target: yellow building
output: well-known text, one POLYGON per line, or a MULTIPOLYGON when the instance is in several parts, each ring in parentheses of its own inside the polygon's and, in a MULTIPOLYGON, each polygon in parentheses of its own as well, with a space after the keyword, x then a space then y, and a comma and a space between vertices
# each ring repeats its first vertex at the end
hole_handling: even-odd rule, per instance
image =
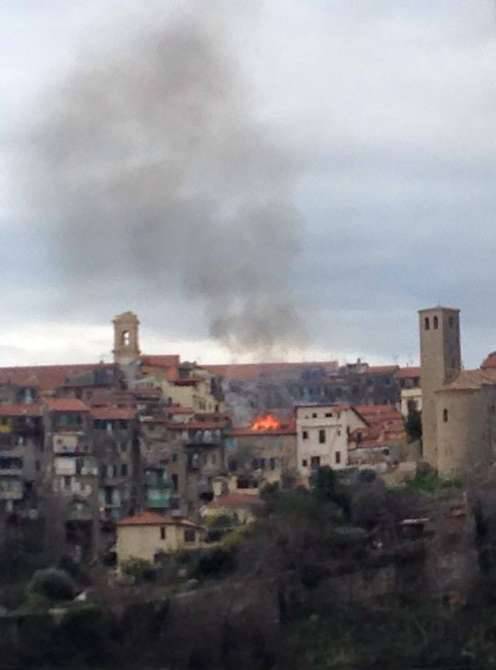
POLYGON ((199 549, 203 543, 204 531, 202 527, 183 517, 165 516, 151 512, 144 513, 123 519, 117 525, 117 556, 119 565, 128 560, 137 558, 149 561, 154 561, 157 555, 165 553, 173 553, 182 550, 199 549))

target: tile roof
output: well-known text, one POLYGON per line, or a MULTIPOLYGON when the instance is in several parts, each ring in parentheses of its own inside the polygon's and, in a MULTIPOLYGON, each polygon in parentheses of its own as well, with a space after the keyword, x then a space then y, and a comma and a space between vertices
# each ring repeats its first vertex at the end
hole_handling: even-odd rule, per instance
POLYGON ((492 369, 496 368, 496 352, 491 352, 485 359, 481 365, 481 369, 492 369))
POLYGON ((398 370, 396 376, 401 379, 405 379, 416 378, 420 377, 421 373, 421 367, 403 367, 398 370))
POLYGON ((296 435, 296 424, 292 425, 282 426, 280 428, 268 430, 254 430, 249 427, 242 427, 234 428, 228 432, 228 435, 232 437, 275 437, 289 435, 296 435))
POLYGON ((145 355, 141 357, 141 361, 144 366, 165 368, 176 367, 180 365, 180 355, 145 355))
POLYGON ((361 405, 356 407, 368 425, 366 428, 356 428, 350 435, 349 441, 354 444, 355 448, 363 449, 366 448, 377 448, 389 445, 393 443, 401 442, 406 438, 406 434, 404 424, 404 420, 401 414, 396 408, 389 405, 361 405))
POLYGON ((42 406, 38 404, 7 404, 3 405, 0 405, 0 416, 5 417, 14 417, 21 416, 38 417, 42 416, 42 406))
POLYGON ((72 376, 96 369, 107 368, 112 368, 114 364, 105 364, 96 363, 92 364, 58 365, 23 366, 21 367, 0 367, 0 384, 12 384, 22 386, 31 386, 39 388, 43 391, 47 391, 52 390, 63 384, 72 376))
POLYGON ((379 375, 386 374, 392 374, 397 372, 399 368, 397 365, 390 365, 386 366, 370 366, 366 369, 365 374, 379 375))
POLYGON ((146 511, 140 514, 124 518, 118 522, 117 526, 151 526, 174 525, 178 525, 196 528, 202 528, 199 525, 183 517, 177 517, 161 515, 154 512, 146 511))
POLYGON ((176 378, 173 383, 178 386, 196 386, 197 384, 200 380, 198 379, 186 379, 176 378))
POLYGON ((45 400, 45 404, 49 412, 89 412, 90 408, 80 400, 75 398, 49 398, 45 400))
POLYGON ((496 369, 492 368, 488 368, 486 369, 462 370, 455 380, 441 387, 438 391, 450 391, 473 390, 477 390, 486 385, 496 385, 496 369))
POLYGON ((122 407, 109 406, 105 407, 91 407, 91 414, 94 419, 125 420, 132 420, 136 418, 137 414, 136 409, 129 407, 122 407))

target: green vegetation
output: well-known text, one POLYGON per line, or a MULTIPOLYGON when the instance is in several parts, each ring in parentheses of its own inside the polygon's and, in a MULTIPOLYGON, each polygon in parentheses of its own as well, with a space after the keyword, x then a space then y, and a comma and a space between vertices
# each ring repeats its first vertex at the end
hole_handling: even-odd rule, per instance
POLYGON ((123 573, 133 579, 137 585, 145 582, 151 582, 155 580, 157 576, 157 568, 151 563, 143 559, 133 558, 125 562, 121 567, 123 573))
POLYGON ((431 470, 417 473, 414 479, 407 482, 406 486, 414 492, 426 494, 435 494, 448 489, 461 489, 463 485, 461 481, 457 479, 442 478, 435 472, 431 470))
POLYGON ((54 568, 49 568, 42 570, 36 571, 28 586, 27 593, 28 597, 38 597, 49 602, 53 602, 68 601, 74 599, 77 591, 75 583, 69 574, 62 570, 54 568))

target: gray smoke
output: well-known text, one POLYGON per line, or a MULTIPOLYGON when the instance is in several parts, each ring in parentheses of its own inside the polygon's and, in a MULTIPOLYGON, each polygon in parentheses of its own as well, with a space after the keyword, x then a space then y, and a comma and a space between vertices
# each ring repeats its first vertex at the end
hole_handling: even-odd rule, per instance
POLYGON ((302 344, 304 333, 288 287, 291 268, 297 260, 301 225, 291 199, 299 172, 284 145, 254 116, 252 99, 244 86, 238 64, 228 48, 221 29, 203 23, 200 15, 198 21, 176 21, 164 29, 138 34, 111 52, 87 58, 43 100, 42 120, 31 139, 30 193, 38 212, 49 223, 58 263, 69 291, 84 293, 85 284, 128 286, 135 282, 143 285, 157 309, 167 311, 167 297, 178 285, 194 309, 203 308, 209 321, 211 334, 235 351, 263 352, 302 344))

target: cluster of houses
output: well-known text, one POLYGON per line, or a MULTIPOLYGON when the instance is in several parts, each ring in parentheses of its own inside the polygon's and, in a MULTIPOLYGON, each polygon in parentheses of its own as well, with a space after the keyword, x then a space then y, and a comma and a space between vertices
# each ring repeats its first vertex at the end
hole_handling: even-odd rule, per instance
MULTIPOLYGON (((50 526, 60 526, 64 552, 76 557, 100 555, 116 543, 120 561, 134 556, 151 560, 155 555, 190 547, 197 548, 202 540, 204 526, 208 519, 222 514, 241 524, 250 521, 260 503, 259 493, 266 484, 307 486, 313 470, 326 464, 335 469, 366 465, 392 466, 398 458, 396 451, 406 441, 403 413, 420 407, 418 368, 394 369, 398 391, 396 402, 376 404, 327 401, 295 402, 291 408, 252 407, 252 416, 241 426, 226 398, 226 369, 182 362, 178 356, 144 356, 139 349, 139 321, 129 312, 114 318, 114 363, 0 368, 0 512, 4 517, 49 519, 50 526)), ((234 366, 242 377, 248 373, 234 366)))

